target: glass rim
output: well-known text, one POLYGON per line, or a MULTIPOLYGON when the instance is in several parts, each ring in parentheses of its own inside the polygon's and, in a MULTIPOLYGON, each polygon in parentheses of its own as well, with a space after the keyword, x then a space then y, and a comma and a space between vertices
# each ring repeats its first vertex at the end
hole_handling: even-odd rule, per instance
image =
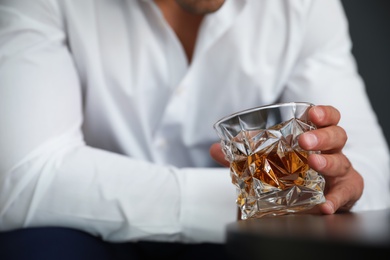
POLYGON ((282 102, 271 104, 260 106, 245 109, 231 114, 223 117, 216 121, 213 125, 215 129, 223 122, 231 119, 237 116, 246 114, 251 112, 256 111, 273 108, 290 106, 295 105, 304 105, 308 107, 314 106, 314 104, 310 102, 298 101, 294 101, 292 102, 282 102))

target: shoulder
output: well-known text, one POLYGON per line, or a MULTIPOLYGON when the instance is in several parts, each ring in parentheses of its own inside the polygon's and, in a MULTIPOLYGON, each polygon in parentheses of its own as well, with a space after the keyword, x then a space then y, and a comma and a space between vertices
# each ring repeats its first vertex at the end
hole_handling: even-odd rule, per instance
POLYGON ((249 9, 253 12, 261 12, 265 11, 270 12, 281 13, 279 12, 290 13, 296 15, 304 16, 309 14, 318 9, 321 9, 324 14, 331 13, 335 11, 338 12, 342 7, 341 0, 276 0, 278 1, 270 0, 246 0, 249 9))

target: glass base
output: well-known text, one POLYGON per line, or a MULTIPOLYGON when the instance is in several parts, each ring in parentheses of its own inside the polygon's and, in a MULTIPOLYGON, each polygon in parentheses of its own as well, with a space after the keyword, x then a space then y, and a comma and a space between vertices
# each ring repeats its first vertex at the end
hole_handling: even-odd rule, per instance
POLYGON ((256 218, 267 216, 274 216, 283 215, 306 211, 310 210, 317 205, 325 202, 326 200, 322 190, 313 190, 307 187, 302 187, 296 186, 289 189, 277 192, 271 192, 262 196, 259 198, 248 197, 244 199, 236 199, 241 212, 241 219, 256 218))

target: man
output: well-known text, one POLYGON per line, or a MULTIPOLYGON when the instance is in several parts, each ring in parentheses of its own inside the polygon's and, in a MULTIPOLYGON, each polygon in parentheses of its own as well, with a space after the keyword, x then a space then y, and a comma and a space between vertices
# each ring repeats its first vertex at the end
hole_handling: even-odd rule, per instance
POLYGON ((310 166, 324 174, 327 182, 326 202, 317 208, 324 214, 331 214, 339 210, 381 209, 389 206, 389 160, 388 148, 354 63, 346 20, 338 0, 292 1, 155 0, 96 0, 74 1, 40 0, 0 0, 0 121, 2 125, 0 139, 0 230, 9 231, 26 227, 64 227, 82 230, 110 242, 158 241, 188 243, 224 243, 224 226, 236 219, 235 192, 227 168, 219 167, 216 162, 226 165, 211 124, 221 117, 246 108, 284 101, 307 101, 320 105, 311 110, 311 119, 320 129, 301 136, 300 145, 307 150, 321 150, 323 154, 310 157, 310 166))

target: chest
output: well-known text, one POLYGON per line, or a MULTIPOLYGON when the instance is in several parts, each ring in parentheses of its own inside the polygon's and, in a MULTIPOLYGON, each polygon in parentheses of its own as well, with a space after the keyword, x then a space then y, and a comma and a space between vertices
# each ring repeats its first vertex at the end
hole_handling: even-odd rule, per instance
MULTIPOLYGON (((299 32, 294 23, 288 20, 289 15, 283 12, 277 13, 271 10, 274 6, 263 6, 257 10, 253 10, 256 6, 228 6, 218 14, 205 17, 200 27, 193 49, 192 62, 188 62, 188 55, 178 36, 167 23, 157 7, 140 1, 118 1, 122 4, 109 4, 105 1, 97 1, 93 12, 78 16, 69 25, 69 43, 75 58, 75 62, 79 70, 84 91, 87 95, 86 99, 101 99, 109 96, 112 103, 131 105, 134 109, 146 111, 145 113, 164 113, 171 106, 184 109, 189 113, 198 113, 203 108, 197 104, 218 104, 211 116, 213 120, 228 113, 253 106, 275 102, 285 86, 299 51, 299 32), (191 109, 187 104, 194 104, 191 109)), ((284 12, 290 12, 285 7, 284 12)))

